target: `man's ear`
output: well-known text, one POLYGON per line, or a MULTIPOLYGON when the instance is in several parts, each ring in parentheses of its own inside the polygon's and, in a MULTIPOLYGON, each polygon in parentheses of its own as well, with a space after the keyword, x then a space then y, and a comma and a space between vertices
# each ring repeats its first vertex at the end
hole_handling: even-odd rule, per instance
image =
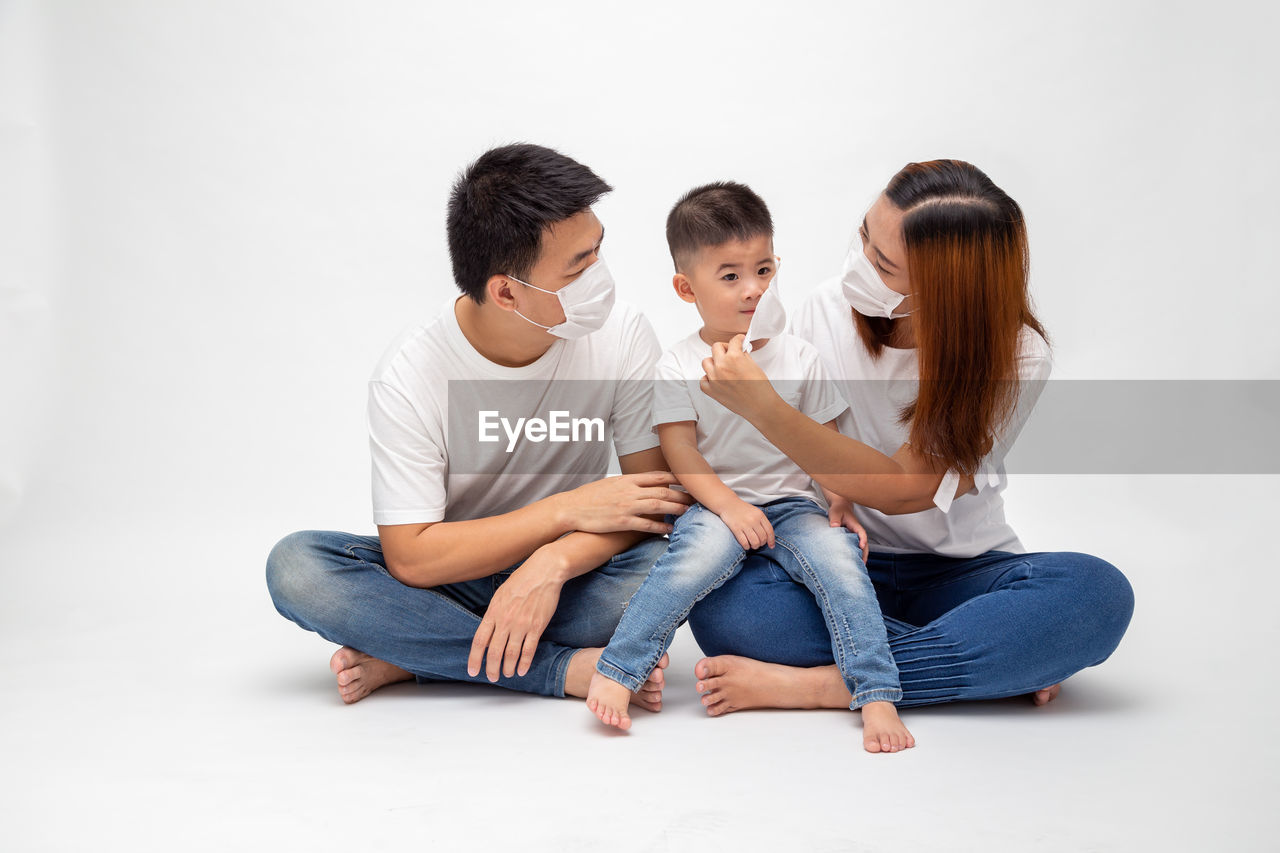
POLYGON ((511 289, 511 280, 503 275, 497 274, 490 277, 486 283, 486 292, 488 299, 505 310, 510 310, 514 308, 515 302, 511 289))
POLYGON ((673 287, 680 298, 689 303, 696 303, 696 298, 692 290, 690 281, 684 274, 677 272, 673 277, 673 287))

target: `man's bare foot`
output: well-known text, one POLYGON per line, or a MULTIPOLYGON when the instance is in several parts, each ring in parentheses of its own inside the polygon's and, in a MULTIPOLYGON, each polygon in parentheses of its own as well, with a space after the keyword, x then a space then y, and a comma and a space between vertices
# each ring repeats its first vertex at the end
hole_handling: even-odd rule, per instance
POLYGON ((412 679, 413 675, 405 670, 352 648, 344 646, 331 656, 330 667, 336 676, 339 692, 344 703, 352 704, 367 696, 375 690, 388 684, 412 679))
MULTIPOLYGON (((596 664, 603 649, 582 649, 572 657, 566 674, 565 695, 587 699, 593 678, 596 674, 596 664)), ((669 655, 664 654, 640 690, 630 695, 630 703, 651 712, 659 712, 662 707, 662 696, 665 685, 665 669, 669 664, 669 655)))
POLYGON ((1032 700, 1036 706, 1043 706, 1054 700, 1059 694, 1061 690, 1061 684, 1059 683, 1035 692, 1032 696, 1032 700))
POLYGON ((602 723, 625 731, 631 727, 631 719, 627 712, 631 693, 626 686, 612 680, 597 671, 593 676, 589 688, 586 704, 602 723))
POLYGON ((886 701, 867 702, 861 707, 865 750, 872 753, 895 752, 915 746, 915 740, 900 719, 893 703, 886 701))
POLYGON ((704 658, 695 665, 696 687, 709 716, 717 716, 740 710, 759 708, 815 709, 820 708, 849 708, 852 699, 835 665, 810 668, 792 667, 729 655, 704 658))

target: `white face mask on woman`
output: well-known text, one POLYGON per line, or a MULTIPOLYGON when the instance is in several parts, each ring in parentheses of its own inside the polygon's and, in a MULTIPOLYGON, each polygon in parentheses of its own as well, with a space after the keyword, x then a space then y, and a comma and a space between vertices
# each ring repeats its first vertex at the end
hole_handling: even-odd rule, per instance
POLYGON ((516 310, 517 315, 553 335, 566 339, 577 339, 600 329, 609 317, 615 300, 615 284, 604 261, 601 257, 575 279, 557 291, 550 291, 537 287, 507 273, 507 277, 535 290, 556 295, 565 316, 565 322, 552 326, 545 326, 535 322, 516 310))
POLYGON ((845 260, 842 277, 842 287, 845 298, 852 308, 865 316, 894 319, 910 315, 910 311, 894 313, 894 309, 907 297, 890 288, 885 284, 865 254, 860 236, 854 244, 845 260))

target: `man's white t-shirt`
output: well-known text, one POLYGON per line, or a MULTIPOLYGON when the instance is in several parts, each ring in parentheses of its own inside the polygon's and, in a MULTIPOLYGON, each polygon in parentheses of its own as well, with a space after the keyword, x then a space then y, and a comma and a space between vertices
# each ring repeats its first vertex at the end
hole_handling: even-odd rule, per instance
MULTIPOLYGON (((857 513, 867 530, 873 552, 924 552, 953 557, 971 557, 993 550, 1021 553, 1026 551, 1005 519, 1002 494, 1008 481, 1002 460, 1033 409, 1052 368, 1049 346, 1036 332, 1024 326, 1019 342, 1018 371, 1022 387, 1016 410, 975 479, 977 488, 949 503, 941 493, 935 507, 916 513, 889 516, 865 507, 858 507, 857 513)), ((839 279, 831 279, 814 290, 795 314, 790 331, 815 345, 829 373, 834 376, 850 408, 837 422, 841 432, 891 457, 907 441, 909 429, 897 419, 902 408, 916 398, 919 376, 917 350, 886 348, 874 359, 859 337, 839 279)))
MULTIPOLYGON (((804 471, 763 437, 755 427, 702 392, 698 384, 705 374, 701 362, 712 355, 712 348, 696 332, 661 355, 656 371, 652 424, 695 421, 698 450, 721 480, 745 502, 756 505, 787 497, 800 496, 822 500, 820 491, 804 471)), ((752 352, 752 357, 787 403, 822 424, 835 418, 848 407, 826 375, 815 347, 792 335, 782 334, 770 340, 766 346, 752 352)))
POLYGON ((368 420, 372 461, 373 522, 380 525, 457 521, 497 515, 606 476, 614 451, 619 457, 658 446, 649 421, 652 372, 661 348, 648 320, 634 307, 618 301, 602 329, 575 340, 557 339, 538 360, 524 367, 503 367, 483 357, 464 337, 451 302, 433 321, 403 333, 382 356, 369 381, 368 420))

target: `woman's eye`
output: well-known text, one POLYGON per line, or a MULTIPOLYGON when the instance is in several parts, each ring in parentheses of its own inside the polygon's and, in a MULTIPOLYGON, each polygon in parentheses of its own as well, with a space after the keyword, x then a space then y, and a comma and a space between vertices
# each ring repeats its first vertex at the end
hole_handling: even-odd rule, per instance
POLYGON ((886 269, 881 265, 879 261, 876 261, 875 264, 876 268, 882 275, 887 276, 893 275, 886 269))

